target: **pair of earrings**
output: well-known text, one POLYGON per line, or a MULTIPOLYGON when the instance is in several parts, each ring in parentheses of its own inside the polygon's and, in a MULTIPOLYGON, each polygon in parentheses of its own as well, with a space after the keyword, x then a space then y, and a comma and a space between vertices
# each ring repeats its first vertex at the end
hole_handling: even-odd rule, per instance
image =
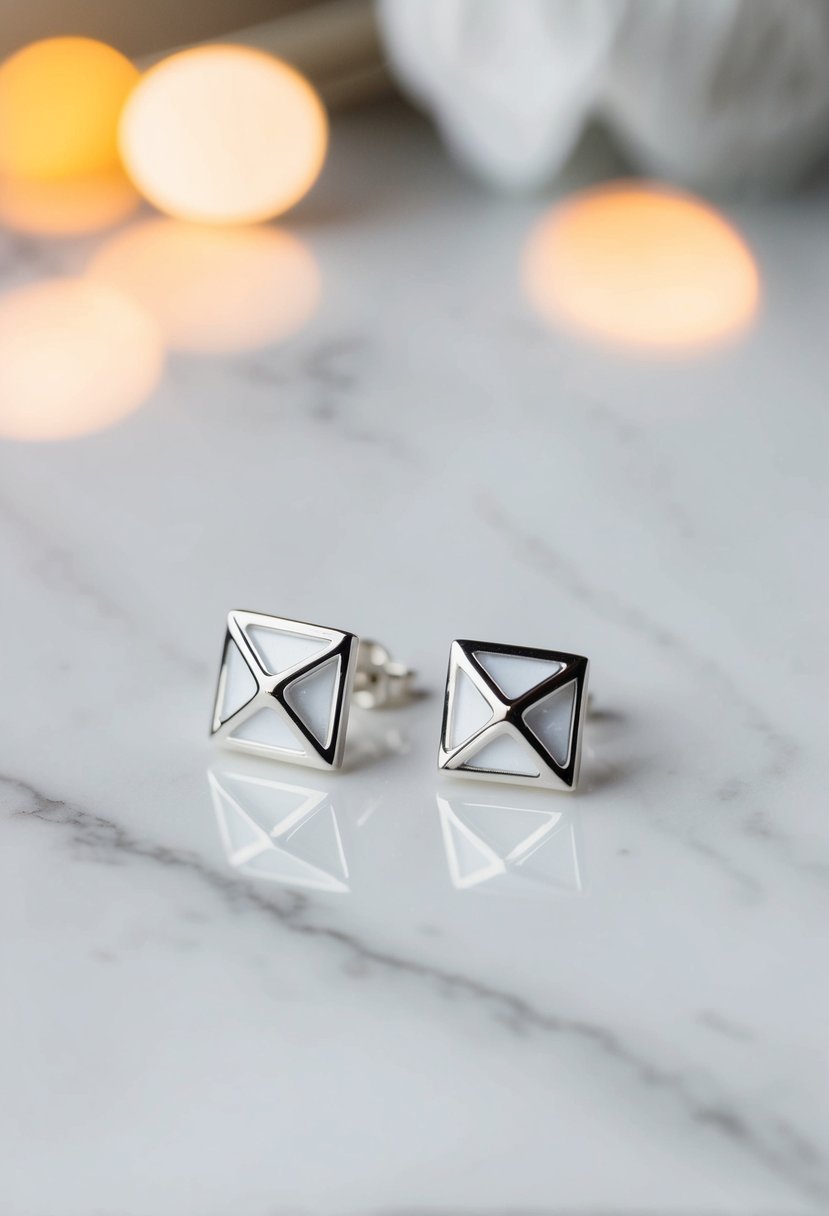
MULTIPOLYGON (((369 710, 403 703, 412 692, 413 672, 391 659, 384 647, 348 632, 252 612, 232 611, 228 614, 211 734, 238 750, 331 770, 341 766, 351 702, 369 710)), ((573 790, 578 782, 589 664, 587 658, 562 652, 460 640, 451 643, 437 767, 455 776, 573 790)))

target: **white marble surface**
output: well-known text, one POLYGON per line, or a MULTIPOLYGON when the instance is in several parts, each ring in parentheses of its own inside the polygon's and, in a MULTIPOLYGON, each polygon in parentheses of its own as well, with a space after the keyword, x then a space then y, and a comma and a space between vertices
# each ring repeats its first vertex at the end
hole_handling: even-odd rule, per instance
MULTIPOLYGON (((825 473, 829 251, 824 188, 795 200, 730 208, 755 250, 766 288, 754 331, 732 348, 667 362, 613 353, 552 332, 533 316, 517 281, 521 244, 548 200, 508 202, 487 196, 450 166, 424 127, 369 115, 340 124, 323 183, 290 223, 318 263, 323 291, 315 314, 294 338, 243 354, 172 355, 160 390, 120 426, 66 443, 0 443, 0 559, 2 563, 2 1079, 0 1209, 5 1216, 271 1216, 286 1213, 823 1213, 829 1200, 826 933, 829 885, 825 750, 825 473), (427 696, 406 712, 355 716, 350 771, 334 777, 211 753, 205 739, 226 610, 235 605, 378 635, 418 667, 427 696), (446 652, 455 635, 560 647, 589 655, 600 714, 589 727, 582 792, 573 798, 437 779, 435 760, 446 652), (231 813, 214 808, 215 788, 231 788, 275 844, 231 813), (302 803, 295 830, 277 826, 302 803)), ((6 232, 0 239, 2 284, 83 269, 100 240, 49 241, 6 232)))

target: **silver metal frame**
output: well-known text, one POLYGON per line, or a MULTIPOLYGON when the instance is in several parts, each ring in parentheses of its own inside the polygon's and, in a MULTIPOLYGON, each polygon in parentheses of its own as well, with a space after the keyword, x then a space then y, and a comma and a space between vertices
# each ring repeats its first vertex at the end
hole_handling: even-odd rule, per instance
POLYGON ((470 779, 527 785, 571 792, 576 788, 579 774, 583 726, 587 707, 588 660, 584 657, 562 652, 467 640, 456 640, 451 644, 438 761, 438 767, 456 776, 470 779), (560 765, 525 723, 524 716, 530 708, 571 682, 576 684, 571 722, 567 761, 560 765), (477 652, 558 662, 564 665, 560 670, 516 698, 508 698, 474 656, 477 652), (449 745, 457 679, 460 670, 468 677, 492 710, 492 717, 485 725, 453 749, 449 745), (501 735, 510 735, 529 749, 539 770, 539 776, 469 767, 469 762, 481 748, 501 735))
POLYGON ((214 704, 210 736, 237 750, 302 765, 331 770, 342 766, 348 718, 352 700, 362 708, 380 708, 405 702, 410 694, 414 673, 393 659, 380 643, 360 639, 350 632, 249 611, 233 610, 228 613, 226 632, 214 704), (327 744, 323 745, 309 730, 288 702, 286 694, 291 685, 333 658, 340 658, 340 663, 327 744), (296 634, 328 644, 311 659, 299 662, 275 675, 267 670, 247 636, 246 629, 253 626, 296 634), (297 753, 269 745, 233 737, 233 732, 263 707, 278 711, 306 744, 307 753, 297 753), (222 713, 229 652, 232 645, 236 648, 255 681, 256 690, 248 702, 223 719, 222 713))
POLYGON ((213 737, 238 750, 313 767, 332 769, 341 767, 352 689, 356 672, 357 638, 354 634, 294 620, 246 611, 234 610, 228 613, 226 633, 216 693, 211 731, 213 737), (340 663, 328 743, 324 745, 311 733, 286 700, 286 692, 293 683, 334 657, 340 657, 340 663), (298 634, 327 643, 324 649, 310 661, 299 662, 275 675, 266 670, 245 634, 250 625, 298 634), (307 753, 295 753, 275 747, 232 737, 232 732, 264 706, 278 711, 306 744, 307 753), (255 681, 258 689, 247 703, 222 721, 221 714, 229 651, 232 644, 236 647, 255 681))

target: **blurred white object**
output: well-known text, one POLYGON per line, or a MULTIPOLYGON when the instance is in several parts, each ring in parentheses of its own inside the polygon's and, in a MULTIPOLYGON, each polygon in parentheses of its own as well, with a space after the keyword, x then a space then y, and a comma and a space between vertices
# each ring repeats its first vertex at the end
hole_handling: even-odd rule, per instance
POLYGON ((825 0, 641 0, 417 0, 379 0, 381 26, 392 64, 404 86, 433 113, 446 139, 460 157, 491 182, 506 188, 530 188, 551 177, 567 158, 587 121, 600 116, 645 171, 702 185, 749 186, 785 184, 802 175, 829 147, 829 6, 825 0))

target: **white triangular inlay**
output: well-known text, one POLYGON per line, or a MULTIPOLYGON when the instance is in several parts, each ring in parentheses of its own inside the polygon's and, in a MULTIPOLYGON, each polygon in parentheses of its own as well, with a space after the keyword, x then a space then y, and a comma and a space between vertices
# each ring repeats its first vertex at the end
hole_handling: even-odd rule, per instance
POLYGON ((219 720, 224 722, 250 701, 257 691, 257 683, 235 643, 229 638, 222 676, 223 681, 219 711, 219 720))
POLYGON ((273 675, 277 675, 296 665, 309 662, 316 656, 320 655, 330 646, 333 639, 315 637, 297 632, 256 625, 248 625, 245 630, 248 640, 256 653, 263 668, 273 675))
POLYGON ((576 690, 576 681, 573 680, 529 708, 524 715, 524 723, 547 750, 558 765, 565 766, 569 759, 571 743, 576 690))
POLYGON ((459 668, 456 671, 447 735, 448 750, 453 750, 475 734, 489 722, 493 715, 493 709, 463 670, 459 668))
POLYGON ((501 734, 485 744, 460 767, 473 771, 488 771, 510 773, 523 776, 538 777, 540 773, 530 750, 510 734, 501 734))
POLYGON ((244 721, 231 733, 230 738, 240 742, 245 742, 264 746, 298 755, 307 754, 302 742, 293 732, 280 713, 275 709, 263 706, 244 721))
POLYGON ((512 699, 519 697, 546 679, 558 673, 564 667, 563 663, 553 660, 546 660, 517 655, 506 655, 483 651, 479 651, 474 654, 475 658, 494 681, 507 698, 512 699))
POLYGON ((292 682, 285 690, 285 700, 310 732, 323 748, 329 745, 334 715, 334 708, 340 673, 340 656, 335 656, 292 682))

